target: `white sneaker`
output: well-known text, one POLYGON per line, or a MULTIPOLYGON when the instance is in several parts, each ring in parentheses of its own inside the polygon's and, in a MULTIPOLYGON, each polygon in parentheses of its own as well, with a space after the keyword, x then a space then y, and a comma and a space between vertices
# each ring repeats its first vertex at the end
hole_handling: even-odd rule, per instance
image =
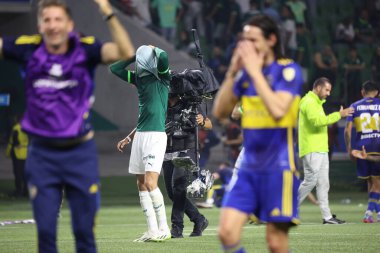
POLYGON ((155 242, 161 242, 171 239, 171 235, 170 230, 166 230, 164 231, 160 230, 159 235, 151 238, 150 241, 155 242))
POLYGON ((148 230, 147 232, 143 232, 145 233, 140 237, 132 241, 135 242, 148 242, 152 240, 153 237, 154 239, 155 235, 152 235, 148 230))
POLYGON ((196 202, 196 206, 200 208, 212 208, 214 205, 212 203, 202 202, 196 202))

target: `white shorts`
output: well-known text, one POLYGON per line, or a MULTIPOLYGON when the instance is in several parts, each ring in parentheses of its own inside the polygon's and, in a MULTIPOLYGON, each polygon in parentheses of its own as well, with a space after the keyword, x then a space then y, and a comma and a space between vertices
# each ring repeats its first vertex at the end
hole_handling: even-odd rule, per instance
POLYGON ((136 132, 133 139, 130 161, 129 166, 129 173, 134 174, 139 174, 141 175, 148 171, 155 172, 160 174, 165 153, 166 149, 167 141, 167 136, 165 132, 136 132))

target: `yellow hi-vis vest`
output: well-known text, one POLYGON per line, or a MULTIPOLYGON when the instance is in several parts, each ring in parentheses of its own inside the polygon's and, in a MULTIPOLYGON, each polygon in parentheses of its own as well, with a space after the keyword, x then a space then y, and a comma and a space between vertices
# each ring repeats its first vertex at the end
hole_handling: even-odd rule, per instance
POLYGON ((10 137, 6 151, 7 156, 10 156, 12 147, 14 148, 14 152, 17 159, 21 160, 25 160, 27 156, 28 141, 28 137, 26 133, 21 130, 21 125, 18 123, 13 127, 11 136, 10 137), (16 132, 18 133, 18 139, 19 145, 13 147, 13 133, 16 132))

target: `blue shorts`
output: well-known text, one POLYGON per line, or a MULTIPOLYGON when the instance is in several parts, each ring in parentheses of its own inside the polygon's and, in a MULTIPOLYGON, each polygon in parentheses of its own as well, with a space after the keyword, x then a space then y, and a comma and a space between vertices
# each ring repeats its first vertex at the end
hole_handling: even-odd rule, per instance
POLYGON ((230 207, 251 215, 254 215, 263 222, 269 222, 273 223, 288 222, 294 224, 299 224, 297 194, 300 181, 294 172, 288 170, 286 171, 272 172, 268 173, 244 169, 239 169, 236 177, 235 175, 234 175, 227 190, 222 207, 230 207))
POLYGON ((357 177, 361 179, 367 179, 370 177, 376 176, 380 176, 380 163, 376 162, 369 161, 361 159, 357 159, 357 177))

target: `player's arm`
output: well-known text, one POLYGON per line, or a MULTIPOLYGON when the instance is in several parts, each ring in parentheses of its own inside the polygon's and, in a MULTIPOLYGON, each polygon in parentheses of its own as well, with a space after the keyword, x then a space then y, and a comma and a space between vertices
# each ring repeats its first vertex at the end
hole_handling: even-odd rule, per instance
POLYGON ((128 60, 121 60, 114 63, 109 66, 110 71, 121 79, 129 83, 134 84, 135 84, 135 73, 132 71, 126 69, 131 63, 135 61, 135 57, 132 58, 128 60))
POLYGON ((167 80, 169 77, 169 61, 167 52, 157 47, 154 47, 152 46, 154 49, 156 56, 158 60, 157 62, 157 66, 158 74, 162 77, 166 78, 167 80))
POLYGON ((341 110, 326 115, 321 107, 315 103, 310 103, 305 110, 307 118, 308 118, 312 125, 316 127, 320 127, 329 125, 337 122, 342 118, 344 118, 352 115, 354 111, 354 108, 350 107, 343 109, 342 105, 340 109, 341 110))
POLYGON ((102 62, 106 64, 114 62, 121 59, 128 59, 134 55, 135 49, 131 41, 128 33, 123 27, 118 19, 114 14, 111 6, 108 0, 94 0, 98 5, 101 13, 106 19, 107 24, 112 38, 112 42, 104 43, 101 49, 101 56, 102 62))
POLYGON ((340 120, 342 115, 338 112, 334 112, 328 115, 324 114, 323 108, 316 103, 307 103, 309 104, 305 104, 304 109, 303 109, 306 116, 306 117, 313 126, 317 127, 328 126, 326 125, 332 124, 340 120))
POLYGON ((356 157, 357 158, 366 160, 374 162, 380 162, 380 156, 376 155, 371 155, 367 154, 364 144, 362 147, 362 150, 352 150, 351 152, 352 156, 356 157))
POLYGON ((133 139, 136 131, 136 128, 134 128, 124 139, 120 140, 117 144, 117 148, 119 152, 123 152, 123 148, 131 142, 132 142, 133 139))
POLYGON ((231 62, 220 89, 219 90, 214 101, 213 111, 212 112, 214 117, 218 119, 228 118, 234 107, 238 101, 238 97, 233 93, 233 87, 235 79, 235 75, 240 71, 242 66, 240 56, 236 50, 235 50, 232 57, 231 62))
POLYGON ((346 124, 344 131, 344 138, 347 151, 348 154, 351 158, 352 153, 351 140, 352 129, 353 123, 352 121, 348 121, 346 124))

